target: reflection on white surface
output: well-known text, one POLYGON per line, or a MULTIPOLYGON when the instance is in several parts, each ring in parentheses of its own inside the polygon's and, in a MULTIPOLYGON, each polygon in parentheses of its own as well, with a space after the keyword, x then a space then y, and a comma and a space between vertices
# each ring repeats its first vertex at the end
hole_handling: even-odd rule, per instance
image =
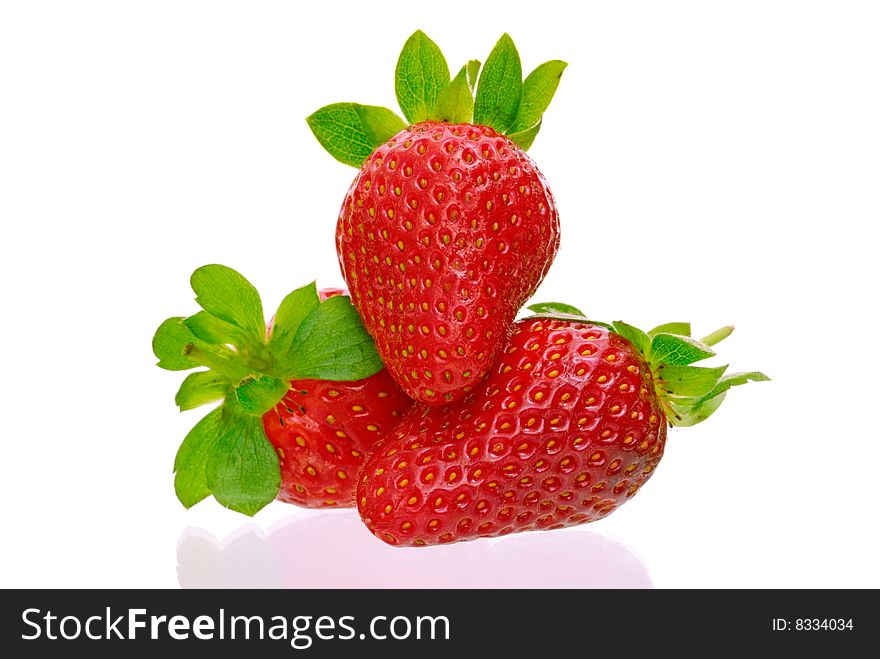
POLYGON ((524 533, 496 539, 425 548, 393 548, 377 540, 364 527, 353 510, 304 517, 296 515, 264 531, 249 523, 220 542, 203 529, 187 528, 178 543, 178 579, 183 588, 519 588, 651 588, 652 583, 645 567, 626 547, 581 527, 564 531, 524 533))

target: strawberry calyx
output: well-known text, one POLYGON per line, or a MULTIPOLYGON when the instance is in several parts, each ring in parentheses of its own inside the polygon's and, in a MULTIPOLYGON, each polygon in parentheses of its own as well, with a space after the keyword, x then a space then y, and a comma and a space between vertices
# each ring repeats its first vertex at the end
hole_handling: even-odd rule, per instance
POLYGON ((650 366, 657 395, 670 425, 681 427, 692 426, 705 420, 719 408, 730 388, 752 381, 769 381, 769 377, 759 371, 727 373, 727 365, 715 367, 693 366, 697 362, 716 356, 713 346, 730 336, 734 329, 733 325, 722 327, 699 340, 692 337, 690 323, 677 322, 660 325, 646 332, 621 321, 609 323, 591 320, 577 308, 567 304, 550 302, 532 305, 528 308, 540 316, 587 323, 604 327, 625 339, 638 350, 650 366))
POLYGON ((261 417, 283 399, 296 379, 351 381, 369 377, 384 367, 348 296, 335 296, 322 300, 313 282, 290 293, 283 300, 267 333, 261 298, 254 287, 239 273, 223 265, 208 265, 194 271, 190 283, 203 310, 187 317, 171 317, 159 325, 151 344, 160 368, 175 371, 198 369, 185 378, 174 399, 182 412, 211 403, 221 402, 192 429, 182 443, 175 460, 175 489, 181 502, 188 508, 212 494, 221 504, 251 516, 275 498, 281 484, 278 456, 265 435, 261 417))
POLYGON ((554 95, 567 63, 554 59, 540 65, 523 80, 520 57, 512 38, 506 32, 496 44, 483 65, 477 60, 470 60, 452 77, 446 60, 438 45, 418 29, 405 43, 395 68, 395 93, 404 119, 388 108, 352 103, 334 103, 323 107, 307 118, 307 123, 322 146, 336 159, 351 166, 360 167, 374 149, 410 125, 426 122, 485 125, 505 135, 525 150, 530 147, 541 128, 543 116, 554 95))

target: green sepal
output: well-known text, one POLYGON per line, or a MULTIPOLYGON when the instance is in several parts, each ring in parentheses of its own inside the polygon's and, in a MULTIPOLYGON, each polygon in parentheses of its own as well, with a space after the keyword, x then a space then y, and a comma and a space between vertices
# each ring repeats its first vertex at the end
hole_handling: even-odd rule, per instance
POLYGON ((726 370, 728 366, 714 367, 701 367, 663 363, 656 367, 656 376, 659 384, 667 395, 674 396, 699 397, 709 393, 715 387, 726 370))
POLYGON ((213 316, 242 330, 249 339, 260 344, 265 338, 265 321, 260 297, 253 285, 239 273, 226 266, 214 264, 201 267, 195 270, 191 278, 191 286, 196 295, 196 302, 207 312, 213 316))
POLYGON ((474 59, 468 62, 466 66, 467 74, 467 80, 472 94, 475 90, 478 83, 478 77, 481 67, 481 61, 474 59))
POLYGON ((686 365, 712 357, 716 354, 709 346, 687 336, 663 333, 658 333, 651 338, 651 357, 655 362, 679 365, 686 365))
POLYGON ((185 319, 184 323, 196 337, 208 343, 215 344, 229 344, 238 346, 246 344, 248 340, 247 335, 238 327, 222 320, 206 311, 201 311, 185 319))
MULTIPOLYGON (((720 407, 730 387, 744 384, 749 381, 767 381, 771 378, 759 372, 725 374, 727 366, 711 368, 699 367, 689 365, 716 354, 709 346, 727 338, 734 331, 731 325, 710 334, 701 342, 687 336, 668 334, 660 332, 653 336, 651 352, 647 356, 652 367, 661 402, 672 425, 686 427, 704 421, 720 407)), ((673 329, 674 324, 667 324, 659 329, 673 329)))
MULTIPOLYGON (((282 301, 268 337, 266 331, 244 333, 248 309, 262 317, 262 305, 257 294, 241 275, 224 266, 209 266, 197 270, 193 277, 193 285, 205 310, 188 318, 172 317, 161 324, 154 337, 153 348, 161 367, 171 370, 185 370, 201 366, 211 369, 216 377, 234 388, 242 409, 249 414, 258 414, 271 408, 285 394, 287 381, 298 378, 308 378, 349 381, 363 379, 379 371, 383 366, 372 340, 347 296, 335 296, 321 303, 314 282, 292 292, 282 301), (240 298, 237 305, 222 298, 222 290, 240 298)), ((219 382, 212 381, 210 390, 203 391, 207 376, 199 375, 187 381, 178 394, 187 408, 217 399, 221 388, 219 382)))
POLYGON ((398 60, 395 72, 395 91, 400 108, 409 123, 413 124, 427 120, 440 94, 450 83, 449 67, 439 47, 420 30, 416 30, 405 43, 398 60))
POLYGON ((266 437, 260 417, 230 414, 229 419, 221 435, 212 448, 206 464, 206 476, 207 486, 217 501, 230 509, 252 516, 275 498, 280 487, 280 470, 278 456, 266 437))
POLYGON ((281 303, 275 315, 267 345, 269 352, 277 359, 288 354, 291 349, 291 344, 303 320, 320 305, 320 301, 315 281, 305 286, 297 289, 287 295, 281 303))
POLYGON ((406 122, 387 108, 349 103, 336 103, 323 107, 307 118, 307 123, 321 145, 335 158, 345 164, 359 168, 375 149, 409 124, 430 121, 487 125, 508 136, 524 150, 529 148, 541 129, 543 115, 554 95, 566 63, 556 59, 536 67, 524 81, 520 57, 513 40, 505 33, 495 45, 484 65, 472 58, 451 80, 448 64, 440 47, 418 29, 406 40, 395 67, 395 94, 406 122))
POLYGON ((651 339, 645 332, 633 326, 627 324, 621 321, 613 321, 612 326, 613 330, 619 335, 626 339, 631 343, 643 354, 649 353, 651 346, 651 339))
POLYGON ((265 435, 260 418, 238 414, 223 404, 209 412, 188 434, 179 448, 175 460, 175 493, 185 507, 191 507, 211 494, 223 505, 244 514, 253 515, 274 499, 280 486, 280 472, 277 454, 265 435))
POLYGON ((708 393, 699 397, 674 397, 670 398, 671 407, 674 414, 673 425, 681 427, 691 426, 706 419, 718 409, 724 400, 729 389, 734 386, 739 386, 749 382, 770 381, 769 377, 760 372, 743 372, 724 375, 708 393))
POLYGON ((335 158, 344 164, 359 168, 377 146, 381 145, 406 127, 406 123, 391 110, 381 107, 346 102, 332 104, 321 108, 306 119, 307 123, 320 144, 335 158))
POLYGON ((473 119, 473 110, 474 104, 472 87, 469 85, 467 66, 464 66, 450 83, 440 91, 433 106, 428 115, 430 120, 452 123, 470 123, 473 119))
POLYGON ((754 371, 752 372, 741 372, 728 374, 718 379, 717 383, 708 393, 690 400, 681 401, 681 403, 693 406, 705 403, 713 398, 726 393, 732 386, 739 386, 751 381, 753 382, 768 381, 771 379, 761 372, 754 371))
POLYGON ((527 306, 528 309, 542 315, 563 314, 582 318, 586 318, 585 314, 578 308, 564 303, 556 302, 549 302, 545 303, 538 303, 527 306))
POLYGON ((532 145, 540 130, 542 124, 542 120, 539 120, 535 125, 522 131, 509 133, 508 136, 512 141, 519 145, 522 149, 527 151, 532 145))
POLYGON ((199 371, 189 374, 182 383, 175 397, 175 402, 181 411, 188 410, 223 399, 229 391, 229 383, 223 376, 211 370, 199 371))
POLYGON ((612 325, 601 321, 596 321, 589 318, 578 308, 564 303, 554 302, 548 302, 546 303, 538 303, 527 306, 526 308, 536 313, 535 317, 555 319, 573 322, 580 322, 600 326, 613 331, 612 325))
POLYGON ((384 365, 376 352, 373 340, 367 332, 349 298, 343 295, 326 299, 302 321, 287 354, 279 357, 276 368, 287 379, 319 379, 343 381, 359 380, 370 376, 382 369, 384 365))
POLYGON ((703 403, 695 405, 680 405, 676 403, 674 398, 666 407, 666 412, 669 418, 670 424, 676 427, 690 427, 707 419, 718 409, 725 399, 725 394, 721 394, 703 403))
POLYGON ((225 424, 223 406, 213 410, 200 420, 186 436, 176 454, 174 466, 175 477, 174 484, 177 497, 185 507, 190 508, 212 493, 207 481, 206 467, 210 456, 221 436, 225 424))
POLYGON ((175 371, 187 370, 197 366, 187 353, 187 346, 199 340, 186 325, 184 317, 173 317, 164 321, 158 328, 152 340, 152 347, 154 355, 159 359, 158 366, 163 369, 175 371))
POLYGON ((246 415, 261 416, 278 404, 288 391, 290 386, 287 380, 261 374, 247 376, 234 387, 235 398, 246 415))
POLYGON ((673 322, 660 325, 647 332, 648 336, 652 337, 659 333, 674 334, 689 337, 691 336, 691 324, 686 322, 673 322))
POLYGON ((548 107, 555 93, 567 63, 559 60, 552 60, 540 65, 528 75, 523 83, 521 100, 517 116, 509 130, 511 134, 519 133, 540 125, 541 118, 548 107))
POLYGON ((505 33, 499 40, 488 57, 480 75, 474 105, 474 123, 481 125, 487 125, 502 133, 507 132, 516 120, 520 105, 523 86, 520 56, 511 37, 505 33))

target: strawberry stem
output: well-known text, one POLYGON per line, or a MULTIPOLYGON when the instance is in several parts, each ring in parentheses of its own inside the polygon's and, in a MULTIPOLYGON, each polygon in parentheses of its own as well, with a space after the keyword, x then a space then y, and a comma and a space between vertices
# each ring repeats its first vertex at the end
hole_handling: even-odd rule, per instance
POLYGON ((706 345, 711 346, 716 344, 730 336, 734 330, 734 326, 732 325, 722 327, 706 336, 701 339, 701 342, 706 345))

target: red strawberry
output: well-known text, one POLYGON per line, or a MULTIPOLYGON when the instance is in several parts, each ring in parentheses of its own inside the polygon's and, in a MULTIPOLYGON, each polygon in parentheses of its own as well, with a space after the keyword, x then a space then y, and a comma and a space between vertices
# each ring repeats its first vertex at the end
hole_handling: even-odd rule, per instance
MULTIPOLYGON (((443 408, 417 407, 376 449, 364 468, 358 491, 359 510, 366 525, 378 537, 393 545, 428 545, 536 529, 555 529, 603 518, 635 494, 650 477, 663 455, 667 425, 691 425, 704 419, 716 409, 730 386, 767 378, 758 372, 722 377, 723 369, 699 368, 688 364, 714 354, 708 345, 669 331, 690 333, 685 324, 663 325, 648 335, 621 322, 610 327, 570 316, 563 318, 538 317, 518 322, 502 356, 485 382, 461 402, 443 408)), ((732 328, 725 328, 703 340, 712 343, 725 337, 732 328)))
POLYGON ((353 300, 393 377, 413 397, 433 405, 462 395, 481 379, 493 363, 516 314, 543 279, 559 246, 559 228, 554 200, 535 164, 517 145, 488 127, 423 123, 404 130, 374 152, 361 171, 344 202, 337 229, 337 247, 342 271, 352 291, 353 300))
POLYGON ((233 269, 215 265, 197 269, 191 281, 203 311, 187 318, 170 318, 161 325, 152 342, 161 368, 184 371, 201 365, 209 369, 189 374, 175 398, 182 411, 215 401, 223 401, 194 427, 181 446, 175 462, 175 488, 181 502, 188 507, 212 494, 221 504, 251 515, 275 498, 310 506, 345 506, 354 504, 355 477, 371 445, 394 426, 413 403, 392 382, 347 296, 338 290, 325 291, 319 296, 313 284, 294 291, 284 299, 267 333, 260 298, 253 286, 233 269))
POLYGON ((442 52, 420 31, 406 43, 397 67, 397 97, 410 126, 388 109, 345 103, 324 107, 307 120, 318 139, 338 160, 361 168, 342 205, 336 232, 337 254, 354 303, 393 378, 410 396, 434 406, 461 398, 485 376, 498 356, 518 310, 536 290, 551 265, 559 245, 559 224, 554 200, 541 173, 524 151, 533 141, 565 65, 557 60, 540 66, 523 83, 518 53, 507 34, 499 41, 481 72, 475 100, 472 87, 481 64, 471 61, 452 81, 442 52))
POLYGON ((336 382, 316 380, 299 380, 290 382, 290 389, 281 402, 263 416, 265 434, 278 453, 281 469, 281 488, 278 494, 279 500, 311 507, 353 506, 358 474, 373 444, 397 425, 412 405, 412 401, 394 383, 385 369, 369 377, 355 382, 336 382))

